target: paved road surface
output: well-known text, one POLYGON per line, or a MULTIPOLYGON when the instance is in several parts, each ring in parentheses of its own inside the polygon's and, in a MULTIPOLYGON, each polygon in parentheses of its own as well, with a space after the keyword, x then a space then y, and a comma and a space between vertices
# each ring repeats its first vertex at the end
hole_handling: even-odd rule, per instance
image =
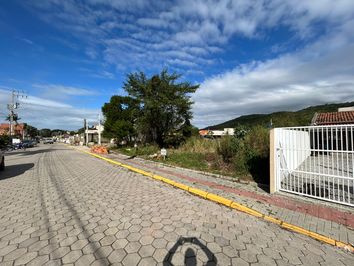
POLYGON ((64 264, 87 265, 155 265, 230 265, 291 265, 295 264, 314 265, 354 265, 354 256, 336 248, 284 230, 274 225, 191 195, 187 193, 81 153, 59 144, 52 145, 48 144, 22 152, 15 152, 7 156, 7 170, 0 174, 0 265, 60 265, 64 264))

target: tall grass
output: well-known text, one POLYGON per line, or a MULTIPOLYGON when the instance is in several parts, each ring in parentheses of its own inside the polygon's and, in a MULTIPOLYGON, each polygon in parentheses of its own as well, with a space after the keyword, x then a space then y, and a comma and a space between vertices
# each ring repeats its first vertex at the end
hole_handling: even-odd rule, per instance
POLYGON ((199 136, 194 136, 190 138, 185 142, 185 143, 176 150, 176 152, 184 152, 201 153, 206 154, 211 153, 215 153, 217 149, 218 145, 218 143, 216 140, 200 138, 199 136))

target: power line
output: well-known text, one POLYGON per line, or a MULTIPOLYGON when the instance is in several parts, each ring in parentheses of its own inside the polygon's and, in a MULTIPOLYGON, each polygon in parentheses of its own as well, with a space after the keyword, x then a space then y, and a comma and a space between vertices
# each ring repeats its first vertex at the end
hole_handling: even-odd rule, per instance
POLYGON ((19 99, 22 98, 27 98, 27 96, 23 91, 13 90, 12 89, 11 97, 11 101, 8 105, 7 103, 7 108, 9 112, 9 123, 10 121, 9 135, 12 136, 14 132, 13 127, 13 123, 18 121, 18 114, 15 110, 19 109, 20 105, 19 99))

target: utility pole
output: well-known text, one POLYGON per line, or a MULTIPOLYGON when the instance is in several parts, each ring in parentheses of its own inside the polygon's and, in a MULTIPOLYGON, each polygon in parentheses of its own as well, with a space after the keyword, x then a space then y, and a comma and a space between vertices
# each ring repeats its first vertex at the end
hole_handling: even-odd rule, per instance
POLYGON ((101 120, 100 122, 101 118, 100 113, 98 115, 98 145, 101 145, 101 120))
MULTIPOLYGON (((19 108, 20 102, 19 104, 18 99, 19 97, 26 98, 28 97, 22 93, 18 91, 12 90, 11 98, 11 102, 7 105, 7 107, 9 111, 9 123, 10 123, 9 128, 9 132, 10 138, 14 133, 14 129, 13 127, 14 117, 18 115, 15 112, 15 110, 19 108)), ((17 120, 16 121, 17 123, 17 120)))
POLYGON ((86 146, 88 146, 88 125, 86 121, 86 120, 85 118, 86 129, 85 127, 86 139, 86 146))

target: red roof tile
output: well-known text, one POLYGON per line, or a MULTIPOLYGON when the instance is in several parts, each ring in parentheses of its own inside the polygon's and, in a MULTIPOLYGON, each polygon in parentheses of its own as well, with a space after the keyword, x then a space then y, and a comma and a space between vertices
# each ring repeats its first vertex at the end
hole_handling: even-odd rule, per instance
POLYGON ((343 124, 354 124, 354 111, 346 111, 342 112, 336 112, 322 113, 318 113, 316 118, 315 119, 314 124, 317 125, 324 125, 343 124))

